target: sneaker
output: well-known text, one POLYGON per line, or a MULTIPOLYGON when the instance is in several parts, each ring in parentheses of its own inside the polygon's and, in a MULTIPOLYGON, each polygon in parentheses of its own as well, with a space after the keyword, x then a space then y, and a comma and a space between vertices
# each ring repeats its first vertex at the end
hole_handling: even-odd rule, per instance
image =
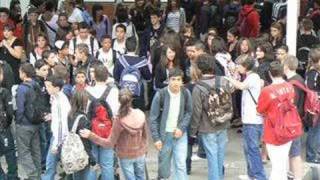
POLYGON ((251 180, 251 178, 247 175, 240 175, 237 177, 241 180, 251 180))

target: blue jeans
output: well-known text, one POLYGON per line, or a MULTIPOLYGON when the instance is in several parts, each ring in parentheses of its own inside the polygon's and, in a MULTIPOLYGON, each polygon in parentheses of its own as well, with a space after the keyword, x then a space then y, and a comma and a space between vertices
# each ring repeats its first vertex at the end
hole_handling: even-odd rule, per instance
POLYGON ((40 140, 41 158, 41 163, 42 167, 44 167, 46 163, 46 160, 50 144, 51 135, 50 124, 49 126, 48 122, 43 122, 40 126, 40 132, 39 130, 40 140))
POLYGON ((247 175, 253 179, 261 180, 265 180, 267 179, 265 173, 261 156, 259 146, 261 139, 263 128, 262 124, 243 124, 242 132, 243 136, 243 142, 244 154, 246 159, 247 165, 247 175))
MULTIPOLYGON (((54 179, 56 172, 56 167, 60 159, 60 150, 57 154, 53 154, 51 151, 51 145, 47 155, 46 162, 46 169, 44 174, 42 175, 41 180, 54 180, 54 179)), ((52 143, 52 140, 51 141, 52 143)))
POLYGON ((308 132, 306 144, 306 161, 309 162, 316 163, 320 163, 320 123, 319 123, 314 127, 310 127, 308 130, 308 132))
POLYGON ((143 154, 143 156, 133 159, 120 159, 120 165, 126 180, 144 180, 145 178, 145 157, 143 154))
MULTIPOLYGON (((92 144, 92 153, 97 162, 100 166, 101 170, 101 180, 114 180, 114 150, 109 148, 105 148, 95 145, 97 144, 92 144)), ((98 179, 96 171, 92 170, 89 171, 88 180, 94 180, 98 179)))
POLYGON ((226 145, 228 141, 228 139, 227 130, 221 130, 214 133, 201 133, 200 135, 204 148, 208 162, 208 180, 222 180, 224 177, 223 173, 223 169, 225 153, 226 145))
POLYGON ((165 138, 163 142, 163 146, 159 153, 158 162, 158 178, 170 178, 171 166, 172 160, 174 164, 174 180, 187 180, 188 178, 186 170, 186 166, 187 150, 188 143, 187 134, 185 133, 184 132, 183 136, 177 139, 174 137, 172 133, 166 133, 165 138))

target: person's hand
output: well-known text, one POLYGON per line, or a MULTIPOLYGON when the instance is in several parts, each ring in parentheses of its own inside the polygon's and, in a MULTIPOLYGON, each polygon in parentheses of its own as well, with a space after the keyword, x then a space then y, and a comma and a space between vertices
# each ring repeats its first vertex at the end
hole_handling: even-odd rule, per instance
POLYGON ((91 134, 91 131, 87 129, 84 129, 80 130, 80 136, 84 138, 89 138, 91 134))
POLYGON ((154 144, 157 150, 160 151, 162 148, 162 142, 160 140, 154 143, 154 144))
POLYGON ((52 155, 53 154, 57 154, 58 152, 58 148, 56 147, 52 147, 51 150, 52 155))
POLYGON ((180 129, 176 128, 173 133, 174 137, 177 138, 178 138, 182 137, 183 133, 180 129))

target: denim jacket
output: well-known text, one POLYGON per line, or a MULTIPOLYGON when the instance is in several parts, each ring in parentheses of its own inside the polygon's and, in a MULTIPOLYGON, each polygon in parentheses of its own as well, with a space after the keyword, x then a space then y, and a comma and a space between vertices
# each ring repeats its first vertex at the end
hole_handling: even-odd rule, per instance
MULTIPOLYGON (((168 91, 168 87, 165 87, 157 92, 153 99, 151 107, 149 121, 150 119, 150 127, 153 140, 156 142, 160 140, 163 141, 165 137, 165 131, 168 117, 170 102, 170 96, 168 91)), ((180 110, 178 118, 177 127, 178 128, 184 132, 185 132, 190 123, 192 111, 192 99, 191 94, 189 90, 185 88, 181 88, 180 110)))

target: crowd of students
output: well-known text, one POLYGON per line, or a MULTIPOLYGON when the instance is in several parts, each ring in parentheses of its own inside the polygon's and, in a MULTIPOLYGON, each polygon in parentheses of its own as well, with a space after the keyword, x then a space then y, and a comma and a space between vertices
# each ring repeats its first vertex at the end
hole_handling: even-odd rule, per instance
POLYGON ((17 161, 29 180, 53 180, 56 175, 65 139, 73 128, 80 137, 89 160, 84 168, 67 177, 75 179, 96 179, 111 180, 119 178, 116 166, 120 165, 126 179, 147 179, 146 162, 149 133, 158 152, 158 179, 168 179, 172 172, 173 179, 187 180, 192 171, 192 146, 198 143, 200 156, 208 160, 208 180, 222 180, 228 168, 224 168, 224 163, 229 127, 240 128, 237 133, 242 133, 243 148, 248 174, 239 176, 240 179, 267 180, 264 164, 270 159, 272 169, 269 179, 273 180, 298 179, 303 179, 303 162, 302 147, 306 148, 305 161, 320 164, 320 124, 317 119, 307 118, 305 109, 306 93, 293 83, 299 83, 318 93, 320 89, 320 49, 316 47, 319 43, 320 1, 315 0, 303 5, 299 24, 297 44, 297 57, 288 54, 288 48, 285 44, 286 16, 271 22, 272 8, 279 1, 265 1, 264 7, 256 5, 254 0, 210 1, 170 0, 165 4, 155 1, 136 0, 133 5, 116 4, 113 19, 104 14, 103 6, 95 3, 89 13, 81 0, 66 0, 57 7, 54 1, 47 1, 36 7, 30 6, 26 14, 22 16, 19 1, 13 0, 9 9, 0 6, 0 154, 5 157, 8 167, 6 173, 0 168, 0 179, 18 179, 17 161), (290 137, 277 129, 279 121, 284 122, 282 127, 296 128, 290 137), (287 116, 281 116, 283 109, 297 115, 289 122, 287 116), (306 144, 301 140, 303 129, 307 136, 306 144))

